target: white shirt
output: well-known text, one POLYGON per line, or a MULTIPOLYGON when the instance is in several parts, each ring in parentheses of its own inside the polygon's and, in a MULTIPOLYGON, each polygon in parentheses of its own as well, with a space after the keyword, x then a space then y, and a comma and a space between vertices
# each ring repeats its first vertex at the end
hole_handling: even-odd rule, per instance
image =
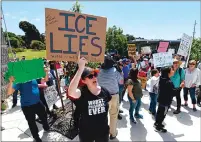
POLYGON ((146 88, 149 92, 153 93, 153 89, 154 85, 156 85, 159 81, 159 77, 152 76, 154 77, 151 77, 147 84, 147 88, 146 88))
POLYGON ((200 79, 201 81, 200 77, 201 78, 200 74, 200 70, 197 68, 196 68, 192 71, 188 70, 190 69, 188 67, 185 71, 185 87, 188 88, 192 88, 190 87, 194 84, 197 86, 201 85, 200 84, 200 79))

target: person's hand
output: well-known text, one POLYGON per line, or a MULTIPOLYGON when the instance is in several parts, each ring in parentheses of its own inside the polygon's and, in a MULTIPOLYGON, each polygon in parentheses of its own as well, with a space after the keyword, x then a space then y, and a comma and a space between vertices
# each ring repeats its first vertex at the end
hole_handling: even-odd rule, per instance
POLYGON ((181 88, 184 88, 185 87, 185 83, 183 81, 180 85, 181 88))
POLYGON ((196 86, 196 84, 192 84, 191 88, 195 88, 196 86))
POLYGON ((49 70, 46 68, 44 68, 44 70, 47 74, 49 70))
POLYGON ((78 54, 78 65, 79 69, 84 70, 86 64, 88 63, 87 60, 83 57, 80 58, 80 51, 78 54))
POLYGON ((9 81, 11 83, 15 81, 13 80, 15 80, 13 76, 10 76, 9 81))
POLYGON ((131 101, 134 103, 136 103, 136 100, 134 99, 131 101))

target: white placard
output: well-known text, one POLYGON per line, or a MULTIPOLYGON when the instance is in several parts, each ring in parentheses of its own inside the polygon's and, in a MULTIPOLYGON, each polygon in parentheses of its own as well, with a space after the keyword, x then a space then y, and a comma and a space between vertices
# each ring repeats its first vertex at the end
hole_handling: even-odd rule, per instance
POLYGON ((48 105, 48 107, 50 107, 58 101, 59 99, 57 95, 58 95, 58 92, 56 90, 56 86, 54 85, 52 86, 50 86, 44 89, 44 94, 46 101, 48 105))
POLYGON ((187 57, 190 47, 192 44, 192 37, 187 35, 188 34, 183 34, 180 44, 177 54, 180 55, 185 56, 183 57, 187 57))
POLYGON ((141 48, 142 50, 140 51, 144 54, 148 54, 151 53, 151 49, 150 46, 146 46, 141 48))
POLYGON ((168 49, 168 52, 172 53, 170 54, 175 54, 175 49, 168 49))
POLYGON ((172 53, 168 52, 160 52, 162 53, 157 53, 153 54, 153 60, 155 69, 157 67, 162 67, 169 66, 173 65, 173 62, 172 53))
POLYGON ((59 76, 64 75, 63 69, 62 68, 58 68, 60 69, 57 69, 57 72, 59 76))

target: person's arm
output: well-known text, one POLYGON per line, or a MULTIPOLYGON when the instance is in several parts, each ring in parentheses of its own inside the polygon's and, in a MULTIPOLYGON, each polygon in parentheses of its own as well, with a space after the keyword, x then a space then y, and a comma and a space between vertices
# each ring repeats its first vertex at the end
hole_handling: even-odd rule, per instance
POLYGON ((133 93, 132 94, 133 85, 128 85, 127 90, 128 88, 128 93, 129 97, 133 100, 131 101, 135 101, 135 99, 133 93))
POLYGON ((49 70, 45 69, 45 75, 46 73, 44 80, 45 82, 49 81, 49 78, 48 71, 49 70))
POLYGON ((81 76, 84 70, 86 62, 87 62, 85 58, 81 58, 79 61, 79 67, 75 75, 71 81, 69 87, 68 92, 69 96, 70 96, 76 99, 80 98, 81 94, 81 92, 78 88, 77 90, 78 86, 79 82, 80 82, 81 76))
POLYGON ((201 70, 197 69, 196 80, 195 85, 197 88, 200 84, 200 77, 201 79, 200 71, 201 70))
POLYGON ((124 83, 124 79, 123 72, 121 72, 121 73, 116 70, 117 77, 118 83, 122 85, 124 83))
POLYGON ((9 83, 7 89, 7 95, 12 95, 16 89, 17 91, 18 89, 17 90, 18 86, 18 85, 13 85, 14 78, 12 75, 9 79, 9 83), (12 87, 14 86, 14 88, 12 87))

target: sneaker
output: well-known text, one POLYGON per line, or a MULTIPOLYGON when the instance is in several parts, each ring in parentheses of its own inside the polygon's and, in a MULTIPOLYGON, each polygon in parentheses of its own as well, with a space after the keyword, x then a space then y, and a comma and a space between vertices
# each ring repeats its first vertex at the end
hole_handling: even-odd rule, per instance
POLYGON ((179 110, 177 110, 172 113, 177 114, 178 114, 182 111, 179 110))
POLYGON ((143 116, 140 114, 135 114, 135 118, 142 119, 143 119, 143 116))
POLYGON ((201 104, 199 103, 196 105, 199 107, 201 107, 201 104))
POLYGON ((193 111, 197 111, 197 109, 195 108, 193 108, 193 111))
POLYGON ((135 124, 136 124, 136 122, 134 118, 130 118, 131 122, 135 124))
POLYGON ((118 120, 122 120, 122 117, 119 113, 118 116, 118 120))
POLYGON ((156 132, 160 132, 165 133, 167 132, 167 130, 161 127, 156 127, 155 130, 156 132))
POLYGON ((186 103, 181 105, 187 107, 189 105, 186 103))
POLYGON ((119 113, 123 113, 123 111, 121 110, 119 110, 119 113))
POLYGON ((116 136, 114 136, 110 135, 110 140, 112 140, 116 138, 117 137, 118 131, 116 135, 116 136))
POLYGON ((156 123, 154 123, 154 126, 155 128, 158 127, 164 128, 165 127, 162 123, 160 126, 156 123))

